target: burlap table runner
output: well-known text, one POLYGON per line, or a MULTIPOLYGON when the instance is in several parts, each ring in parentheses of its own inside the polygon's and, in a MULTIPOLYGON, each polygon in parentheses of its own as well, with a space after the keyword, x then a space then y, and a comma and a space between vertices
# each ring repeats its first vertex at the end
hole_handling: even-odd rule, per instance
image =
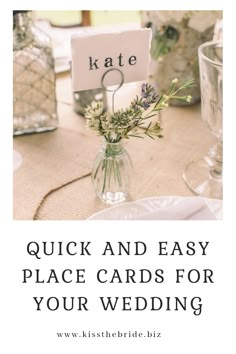
MULTIPOLYGON (((191 161, 202 157, 215 140, 201 119, 199 106, 187 108, 169 108, 163 113, 164 139, 154 140, 147 138, 143 140, 139 139, 130 139, 127 143, 127 149, 132 159, 134 167, 134 173, 130 193, 130 200, 136 200, 142 198, 148 197, 169 195, 182 196, 188 196, 192 194, 185 184, 182 178, 183 171, 187 163, 191 161)), ((96 198, 91 181, 90 175, 73 183, 64 186, 48 196, 40 208, 37 215, 37 219, 44 220, 78 220, 85 219, 94 213, 108 207, 96 198)), ((85 141, 78 139, 77 151, 81 151, 85 150, 90 152, 86 160, 85 155, 81 156, 88 162, 83 161, 82 166, 89 165, 93 162, 92 152, 96 150, 94 145, 98 146, 97 138, 94 135, 94 139, 85 141)), ((69 149, 65 154, 73 160, 73 149, 69 149)), ((71 178, 73 169, 73 163, 71 163, 71 172, 67 171, 69 180, 71 178)), ((85 173, 90 169, 83 169, 85 173)), ((78 162, 75 166, 78 170, 78 162)))
MULTIPOLYGON (((65 129, 59 128, 51 132, 21 136, 14 138, 14 149, 22 155, 23 161, 21 167, 14 172, 14 219, 32 219, 37 217, 37 209, 50 192, 60 189, 64 185, 68 184, 77 179, 80 179, 89 175, 94 157, 98 148, 97 139, 91 136, 65 129)), ((65 207, 68 202, 65 200, 65 207)))

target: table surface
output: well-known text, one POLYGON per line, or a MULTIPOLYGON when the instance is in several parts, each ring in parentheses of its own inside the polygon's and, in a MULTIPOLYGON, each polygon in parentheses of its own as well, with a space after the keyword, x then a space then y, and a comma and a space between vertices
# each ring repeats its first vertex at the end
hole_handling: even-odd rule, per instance
MULTIPOLYGON (((90 175, 93 162, 103 139, 86 128, 85 118, 73 112, 73 104, 70 75, 66 73, 57 74, 57 93, 59 126, 55 131, 51 132, 19 136, 14 138, 14 149, 22 155, 22 164, 14 173, 14 219, 23 220, 82 220, 103 209, 109 207, 96 198, 93 188, 90 175)), ((161 112, 164 139, 130 139, 126 146, 133 162, 134 168, 129 200, 131 201, 143 198, 163 196, 189 196, 193 195, 184 182, 182 176, 185 166, 191 161, 201 158, 215 142, 215 138, 201 119, 200 104, 186 107, 169 107, 161 112)), ((125 84, 116 95, 116 108, 125 107, 139 87, 140 83, 125 84)))

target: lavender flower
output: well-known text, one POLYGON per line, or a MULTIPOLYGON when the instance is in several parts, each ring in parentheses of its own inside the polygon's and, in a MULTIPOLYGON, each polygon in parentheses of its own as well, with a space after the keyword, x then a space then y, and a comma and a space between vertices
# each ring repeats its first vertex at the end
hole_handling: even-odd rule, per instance
POLYGON ((182 89, 186 89, 193 86, 193 81, 191 80, 185 83, 177 89, 175 87, 178 82, 178 79, 173 79, 168 94, 159 96, 154 87, 147 83, 142 84, 141 89, 141 95, 136 97, 130 104, 128 108, 119 110, 111 114, 107 112, 103 113, 103 106, 101 102, 92 102, 92 104, 85 109, 85 116, 88 122, 88 127, 96 131, 100 135, 104 136, 108 142, 117 142, 124 138, 137 137, 141 138, 146 135, 152 138, 158 137, 162 137, 161 133, 162 129, 159 122, 154 123, 150 122, 146 128, 146 121, 168 106, 168 102, 172 99, 184 100, 190 103, 191 99, 191 95, 183 96, 179 96, 178 94, 182 89))

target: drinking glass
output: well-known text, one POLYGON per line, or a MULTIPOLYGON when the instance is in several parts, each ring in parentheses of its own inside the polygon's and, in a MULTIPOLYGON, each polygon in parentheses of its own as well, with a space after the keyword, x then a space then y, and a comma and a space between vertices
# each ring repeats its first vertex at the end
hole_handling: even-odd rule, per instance
POLYGON ((223 45, 222 41, 212 41, 201 44, 198 50, 201 92, 201 106, 202 118, 210 130, 217 138, 217 144, 210 148, 207 155, 200 160, 189 163, 184 172, 183 177, 187 185, 195 194, 210 198, 222 199, 223 195, 223 128, 222 123, 223 113, 222 115, 223 107, 223 45))

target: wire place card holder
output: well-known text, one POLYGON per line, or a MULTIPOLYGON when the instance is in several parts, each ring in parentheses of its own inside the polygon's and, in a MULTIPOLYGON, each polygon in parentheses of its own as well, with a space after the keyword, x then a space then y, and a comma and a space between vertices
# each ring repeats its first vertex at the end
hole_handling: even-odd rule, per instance
POLYGON ((122 71, 116 68, 114 68, 107 70, 102 76, 101 81, 101 85, 104 90, 108 92, 112 92, 112 113, 116 112, 115 111, 115 95, 118 90, 123 86, 124 80, 124 75, 122 71), (114 89, 108 88, 105 84, 105 82, 106 76, 110 73, 114 71, 117 71, 120 75, 121 76, 121 80, 117 87, 115 87, 114 89))
POLYGON ((127 124, 126 110, 115 110, 115 102, 116 94, 122 87, 124 83, 136 82, 146 80, 148 76, 149 66, 149 59, 151 35, 151 29, 144 29, 128 30, 116 32, 102 32, 100 33, 92 31, 74 35, 71 40, 72 54, 72 78, 73 92, 77 92, 102 88, 104 91, 112 93, 111 100, 111 112, 104 112, 103 102, 96 100, 90 103, 85 109, 85 115, 88 127, 94 130, 99 131, 98 135, 103 135, 104 139, 100 149, 94 161, 91 176, 96 196, 103 202, 111 205, 126 201, 129 195, 129 190, 132 173, 132 161, 127 151, 123 140, 124 128, 127 124), (120 125, 115 128, 116 123, 120 125))

